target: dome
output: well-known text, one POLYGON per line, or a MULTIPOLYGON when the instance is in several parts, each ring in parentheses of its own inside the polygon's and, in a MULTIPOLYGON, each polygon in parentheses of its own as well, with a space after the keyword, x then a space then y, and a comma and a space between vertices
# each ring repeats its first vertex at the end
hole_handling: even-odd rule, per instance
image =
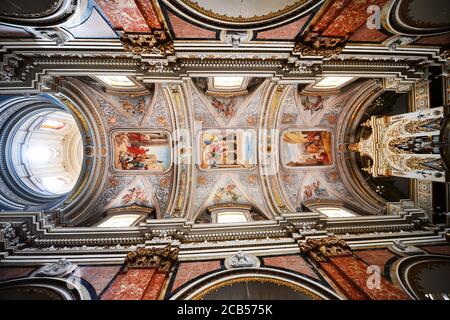
POLYGON ((64 195, 72 190, 76 183, 81 171, 83 159, 83 145, 81 135, 75 119, 68 112, 53 108, 45 108, 32 113, 16 125, 12 132, 12 137, 10 147, 11 152, 8 166, 16 181, 34 194, 49 197, 64 195))

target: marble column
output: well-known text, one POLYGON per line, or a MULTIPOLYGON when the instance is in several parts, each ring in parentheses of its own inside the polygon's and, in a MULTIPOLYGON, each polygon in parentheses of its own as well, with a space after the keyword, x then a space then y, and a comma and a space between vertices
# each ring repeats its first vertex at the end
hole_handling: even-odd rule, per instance
POLYGON ((361 259, 353 254, 350 248, 343 240, 336 237, 329 237, 318 239, 309 239, 304 243, 300 244, 301 252, 309 257, 326 274, 348 299, 357 300, 400 300, 409 299, 406 294, 386 279, 376 268, 376 266, 372 267, 367 264, 361 259))
POLYGON ((163 248, 139 248, 137 251, 128 253, 123 267, 121 271, 115 278, 112 283, 106 291, 101 297, 102 300, 157 300, 162 292, 169 274, 173 265, 177 259, 178 255, 179 249, 169 245, 163 248))

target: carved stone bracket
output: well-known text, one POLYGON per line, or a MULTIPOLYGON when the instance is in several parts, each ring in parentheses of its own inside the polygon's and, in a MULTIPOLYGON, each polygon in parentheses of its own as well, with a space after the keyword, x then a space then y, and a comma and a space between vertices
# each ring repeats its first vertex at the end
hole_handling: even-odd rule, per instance
POLYGON ((307 255, 316 262, 326 262, 331 257, 342 256, 346 256, 353 255, 350 248, 345 241, 334 236, 320 239, 307 239, 306 243, 299 243, 301 253, 307 255))
POLYGON ((6 63, 3 64, 1 69, 0 70, 0 81, 16 81, 21 80, 21 78, 19 70, 19 59, 13 57, 9 57, 11 58, 8 58, 6 63))
POLYGON ((57 262, 45 265, 34 272, 33 272, 32 276, 55 277, 63 277, 67 275, 72 273, 77 267, 77 265, 73 264, 66 259, 62 258, 57 261, 57 262))
POLYGON ((138 248, 136 251, 128 253, 125 260, 125 267, 124 269, 125 273, 128 269, 151 268, 156 268, 162 272, 168 272, 177 260, 179 251, 179 248, 169 245, 163 248, 138 248))
POLYGON ((315 33, 311 32, 302 38, 300 41, 296 42, 295 46, 293 50, 294 53, 299 53, 303 56, 322 56, 326 58, 339 55, 342 51, 345 45, 344 40, 338 37, 333 37, 321 36, 315 33))
POLYGON ((21 222, 0 222, 0 249, 8 249, 22 246, 28 242, 29 240, 27 232, 26 224, 21 222), (2 244, 3 241, 3 246, 2 244))
POLYGON ((174 54, 175 52, 172 40, 167 32, 163 30, 152 30, 152 32, 144 34, 136 34, 126 33, 122 35, 120 39, 126 51, 129 51, 135 54, 143 55, 146 54, 165 56, 174 54))

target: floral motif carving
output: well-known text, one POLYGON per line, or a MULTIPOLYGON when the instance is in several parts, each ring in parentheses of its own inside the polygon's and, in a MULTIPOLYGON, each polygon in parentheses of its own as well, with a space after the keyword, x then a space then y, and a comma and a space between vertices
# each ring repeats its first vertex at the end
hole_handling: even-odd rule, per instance
POLYGON ((342 40, 338 38, 319 37, 312 42, 298 42, 295 46, 293 50, 294 53, 299 53, 303 56, 322 56, 327 58, 338 55, 341 53, 345 45, 340 41, 342 40))
POLYGON ((124 269, 125 273, 128 269, 149 268, 156 268, 162 272, 169 272, 173 264, 177 261, 179 250, 177 247, 173 247, 169 245, 163 248, 139 248, 135 251, 128 253, 125 260, 125 267, 124 269))
POLYGON ((172 40, 167 32, 163 30, 155 30, 151 33, 145 34, 132 34, 126 33, 122 35, 120 39, 126 51, 130 51, 136 54, 158 54, 164 56, 171 55, 175 52, 172 40))
POLYGON ((306 243, 300 243, 300 247, 301 253, 306 254, 312 259, 317 262, 326 262, 331 257, 353 255, 350 248, 345 241, 336 237, 328 237, 321 239, 307 239, 306 243))

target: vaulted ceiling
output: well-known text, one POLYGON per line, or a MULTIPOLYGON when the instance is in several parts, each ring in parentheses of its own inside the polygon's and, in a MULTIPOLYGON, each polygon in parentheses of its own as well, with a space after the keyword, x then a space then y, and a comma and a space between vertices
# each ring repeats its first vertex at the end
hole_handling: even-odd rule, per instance
POLYGON ((0 191, 5 199, 0 199, 5 209, 36 208, 59 209, 65 212, 67 224, 96 224, 106 212, 130 207, 151 208, 155 218, 184 217, 196 222, 213 222, 211 213, 222 208, 247 209, 253 220, 274 219, 278 214, 304 210, 309 206, 328 204, 349 208, 358 214, 378 214, 384 209, 387 201, 364 181, 364 175, 347 168, 358 164, 342 147, 351 142, 366 109, 385 91, 399 93, 411 90, 426 80, 428 68, 439 67, 445 77, 450 39, 447 1, 438 1, 435 13, 424 14, 424 1, 391 0, 337 1, 309 0, 259 1, 122 0, 57 0, 31 5, 29 1, 4 2, 0 7, 0 91, 2 104, 0 115, 8 120, 10 110, 21 110, 25 105, 9 102, 15 109, 7 108, 3 101, 24 94, 30 94, 42 103, 56 104, 72 113, 78 122, 84 143, 84 165, 74 190, 65 198, 45 203, 15 195, 11 182, 3 184, 0 191))

